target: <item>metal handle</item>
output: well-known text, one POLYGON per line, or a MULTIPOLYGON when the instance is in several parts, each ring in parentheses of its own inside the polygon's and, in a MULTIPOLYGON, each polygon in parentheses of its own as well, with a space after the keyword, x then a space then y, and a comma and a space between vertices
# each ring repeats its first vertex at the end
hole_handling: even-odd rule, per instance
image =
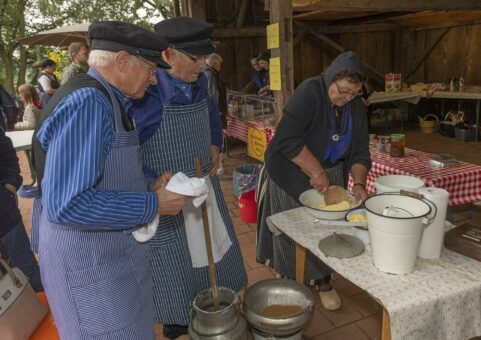
POLYGON ((404 190, 400 190, 400 194, 403 195, 422 200, 424 199, 424 196, 421 194, 409 191, 404 190))

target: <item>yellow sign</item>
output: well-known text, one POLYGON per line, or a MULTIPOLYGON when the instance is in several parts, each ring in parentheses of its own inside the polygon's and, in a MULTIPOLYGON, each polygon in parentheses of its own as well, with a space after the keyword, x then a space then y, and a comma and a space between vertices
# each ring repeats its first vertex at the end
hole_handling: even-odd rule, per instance
POLYGON ((252 127, 248 127, 248 156, 264 162, 264 154, 267 148, 267 140, 266 133, 263 131, 252 127))
POLYGON ((280 57, 276 57, 274 58, 270 58, 269 67, 270 91, 271 90, 281 90, 282 88, 281 83, 281 68, 280 57))
POLYGON ((276 23, 269 25, 266 27, 267 33, 267 47, 268 49, 279 48, 279 23, 276 23))

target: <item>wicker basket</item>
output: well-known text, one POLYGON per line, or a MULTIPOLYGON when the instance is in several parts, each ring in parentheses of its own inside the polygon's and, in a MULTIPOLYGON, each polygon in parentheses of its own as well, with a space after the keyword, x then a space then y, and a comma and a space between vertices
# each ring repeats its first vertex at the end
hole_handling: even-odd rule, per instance
POLYGON ((427 114, 424 118, 420 118, 419 121, 421 132, 425 134, 431 134, 437 131, 438 127, 438 118, 436 115, 432 114, 427 114), (427 117, 430 117, 428 116, 435 117, 435 120, 426 120, 427 117))

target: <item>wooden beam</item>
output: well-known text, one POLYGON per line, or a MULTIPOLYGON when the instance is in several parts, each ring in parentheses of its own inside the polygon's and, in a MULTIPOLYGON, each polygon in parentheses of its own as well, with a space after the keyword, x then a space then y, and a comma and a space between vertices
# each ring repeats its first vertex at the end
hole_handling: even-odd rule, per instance
POLYGON ((247 10, 248 4, 248 0, 242 0, 236 22, 236 28, 240 28, 244 25, 243 24, 247 10))
POLYGON ((306 31, 307 30, 301 29, 294 38, 293 41, 293 46, 297 46, 303 39, 307 33, 306 31))
POLYGON ((317 3, 307 6, 293 8, 295 12, 316 11, 322 10, 349 11, 355 10, 372 11, 386 11, 390 12, 395 11, 414 11, 437 10, 460 10, 464 9, 468 10, 481 8, 481 1, 475 0, 439 0, 435 1, 431 0, 356 0, 338 0, 334 1, 330 0, 317 0, 317 3))
POLYGON ((293 37, 292 14, 292 2, 284 0, 270 0, 269 2, 270 24, 279 23, 279 48, 275 48, 271 50, 271 58, 280 57, 281 73, 281 85, 282 87, 280 91, 273 91, 276 105, 275 114, 276 125, 280 120, 282 116, 283 110, 294 90, 294 68, 293 37))
POLYGON ((266 36, 266 28, 263 26, 252 26, 250 27, 234 28, 230 27, 224 28, 214 28, 213 38, 233 38, 256 37, 261 37, 266 36))
MULTIPOLYGON (((331 39, 325 35, 317 32, 307 25, 296 21, 295 24, 299 27, 304 29, 330 47, 338 53, 344 52, 347 49, 340 45, 335 42, 331 39)), ((370 77, 380 82, 380 83, 384 83, 384 74, 365 62, 363 64, 370 77)))
POLYGON ((410 71, 408 73, 405 79, 409 79, 412 74, 414 74, 419 67, 429 55, 442 39, 448 32, 451 28, 449 27, 438 33, 437 37, 436 37, 431 45, 426 47, 422 52, 419 57, 413 64, 414 65, 410 71))
POLYGON ((373 32, 389 31, 400 30, 404 28, 402 26, 391 23, 378 23, 374 24, 370 24, 348 25, 317 25, 309 24, 313 30, 318 32, 330 34, 337 33, 350 33, 373 32))

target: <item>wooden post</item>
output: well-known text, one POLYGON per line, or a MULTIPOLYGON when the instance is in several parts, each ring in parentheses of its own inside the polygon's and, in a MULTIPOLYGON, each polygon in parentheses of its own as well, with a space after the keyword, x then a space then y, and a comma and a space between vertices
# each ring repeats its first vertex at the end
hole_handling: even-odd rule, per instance
MULTIPOLYGON (((206 21, 207 19, 206 6, 206 0, 187 0, 187 8, 188 15, 192 17, 197 19, 206 21)), ((185 10, 184 8, 184 12, 185 14, 185 10)))
POLYGON ((270 24, 279 23, 279 48, 271 49, 271 57, 280 57, 281 73, 281 81, 282 87, 281 91, 274 91, 274 98, 276 102, 275 116, 277 125, 282 116, 282 111, 288 100, 292 94, 294 89, 294 77, 293 54, 292 14, 292 6, 291 1, 277 0, 270 0, 269 2, 270 20, 270 24))

